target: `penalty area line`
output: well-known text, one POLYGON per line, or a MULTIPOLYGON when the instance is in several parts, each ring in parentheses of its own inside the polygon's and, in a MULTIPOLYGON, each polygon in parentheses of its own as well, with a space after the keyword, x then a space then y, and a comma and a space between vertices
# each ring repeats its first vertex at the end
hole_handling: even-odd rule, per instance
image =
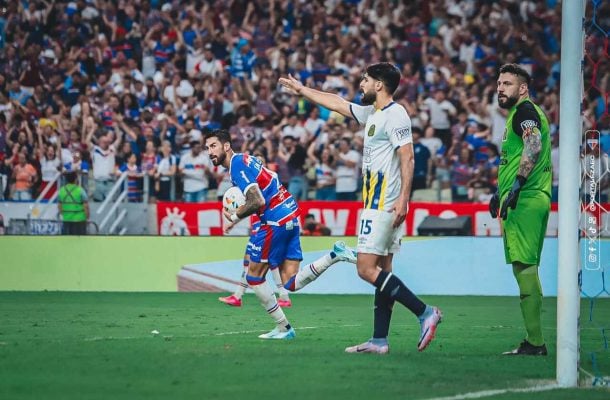
POLYGON ((543 384, 525 388, 513 388, 489 390, 485 390, 476 392, 472 392, 445 397, 440 397, 430 398, 426 400, 453 400, 476 399, 505 394, 510 393, 531 393, 547 391, 561 388, 556 382, 551 384, 543 384))

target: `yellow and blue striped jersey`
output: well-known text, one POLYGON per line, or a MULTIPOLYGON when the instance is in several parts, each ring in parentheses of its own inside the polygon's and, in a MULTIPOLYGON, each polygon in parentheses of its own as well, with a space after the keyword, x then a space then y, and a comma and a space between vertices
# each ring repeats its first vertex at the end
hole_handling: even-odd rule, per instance
POLYGON ((411 121, 404 107, 399 104, 393 102, 382 109, 377 109, 373 106, 361 106, 351 102, 350 109, 353 117, 361 124, 365 124, 363 158, 362 162, 363 190, 364 209, 375 209, 389 211, 399 196, 401 187, 400 162, 396 150, 403 145, 412 145, 411 121))

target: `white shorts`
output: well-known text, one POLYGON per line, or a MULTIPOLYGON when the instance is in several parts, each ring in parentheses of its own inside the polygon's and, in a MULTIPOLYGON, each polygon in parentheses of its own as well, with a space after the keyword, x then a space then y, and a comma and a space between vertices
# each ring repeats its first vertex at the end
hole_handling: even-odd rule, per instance
POLYGON ((405 231, 404 222, 397 228, 393 228, 394 213, 380 210, 364 209, 361 214, 357 249, 358 253, 365 253, 385 256, 389 253, 397 253, 400 249, 402 234, 405 231))

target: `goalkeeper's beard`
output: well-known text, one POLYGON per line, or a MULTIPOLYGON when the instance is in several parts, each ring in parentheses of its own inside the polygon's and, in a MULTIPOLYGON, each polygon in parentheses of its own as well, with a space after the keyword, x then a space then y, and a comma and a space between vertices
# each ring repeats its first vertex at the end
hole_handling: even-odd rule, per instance
POLYGON ((518 101, 518 97, 510 97, 505 95, 502 98, 498 97, 498 104, 501 108, 505 109, 509 109, 513 107, 518 101))

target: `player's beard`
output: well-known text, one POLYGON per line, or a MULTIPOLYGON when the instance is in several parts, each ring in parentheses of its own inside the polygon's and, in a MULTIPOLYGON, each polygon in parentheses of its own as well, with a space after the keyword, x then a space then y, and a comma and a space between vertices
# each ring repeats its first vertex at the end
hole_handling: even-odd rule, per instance
POLYGON ((516 96, 508 96, 504 95, 502 98, 498 95, 498 104, 501 108, 505 109, 509 109, 513 107, 518 101, 519 98, 516 96))
POLYGON ((211 158, 211 160, 214 166, 223 165, 224 167, 224 163, 226 159, 226 153, 223 153, 213 158, 211 158))
POLYGON ((367 91, 369 92, 364 92, 362 97, 361 99, 361 103, 365 105, 373 105, 376 101, 376 92, 374 91, 367 91))

